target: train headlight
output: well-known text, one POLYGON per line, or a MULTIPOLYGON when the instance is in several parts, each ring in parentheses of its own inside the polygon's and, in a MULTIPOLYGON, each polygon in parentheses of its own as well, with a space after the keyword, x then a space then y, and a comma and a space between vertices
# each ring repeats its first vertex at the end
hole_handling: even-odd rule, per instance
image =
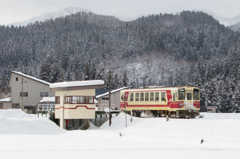
POLYGON ((179 104, 179 107, 182 107, 182 104, 179 104))
POLYGON ((196 106, 199 107, 199 105, 196 106))

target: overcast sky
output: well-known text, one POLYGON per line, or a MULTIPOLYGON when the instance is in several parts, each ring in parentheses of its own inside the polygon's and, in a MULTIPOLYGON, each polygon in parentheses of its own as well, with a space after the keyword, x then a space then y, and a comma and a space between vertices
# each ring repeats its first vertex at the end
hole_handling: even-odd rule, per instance
POLYGON ((140 15, 152 14, 165 13, 174 13, 179 12, 183 10, 205 10, 210 11, 216 14, 221 17, 226 18, 232 18, 240 14, 240 0, 0 0, 0 24, 7 24, 15 22, 21 22, 44 13, 52 12, 56 12, 62 9, 69 7, 78 7, 86 9, 98 14, 109 15, 113 15, 119 17, 127 18, 131 18, 136 17, 140 15))

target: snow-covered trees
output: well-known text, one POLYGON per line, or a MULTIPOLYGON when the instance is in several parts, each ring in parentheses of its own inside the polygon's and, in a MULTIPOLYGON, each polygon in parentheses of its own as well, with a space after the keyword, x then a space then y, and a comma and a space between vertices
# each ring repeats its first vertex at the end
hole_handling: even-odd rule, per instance
POLYGON ((51 78, 50 80, 51 66, 51 64, 47 61, 43 62, 43 63, 41 67, 39 78, 45 81, 50 82, 51 78))
POLYGON ((219 111, 227 112, 234 111, 233 107, 236 107, 238 99, 237 94, 240 78, 239 51, 240 33, 231 31, 231 30, 219 24, 213 17, 202 12, 196 12, 184 11, 177 15, 167 14, 151 15, 139 18, 129 23, 123 22, 113 17, 109 17, 93 14, 81 13, 39 23, 40 22, 24 27, 10 27, 0 26, 0 66, 5 68, 0 70, 2 77, 4 69, 8 73, 12 70, 22 71, 50 82, 56 82, 64 80, 86 80, 99 79, 107 81, 106 69, 111 68, 113 85, 111 85, 112 89, 127 86, 138 88, 144 85, 180 86, 189 85, 196 86, 201 88, 201 110, 204 110, 204 102, 207 105, 216 105, 219 111), (135 71, 129 71, 133 66, 135 71), (217 84, 222 83, 221 89, 217 84))

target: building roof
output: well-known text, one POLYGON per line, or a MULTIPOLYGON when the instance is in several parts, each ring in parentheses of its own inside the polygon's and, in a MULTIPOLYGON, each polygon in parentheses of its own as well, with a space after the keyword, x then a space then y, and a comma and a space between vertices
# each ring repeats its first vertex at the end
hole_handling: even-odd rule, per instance
POLYGON ((7 97, 9 98, 0 99, 0 103, 11 102, 12 102, 11 97, 7 97))
MULTIPOLYGON (((122 90, 125 89, 129 88, 127 87, 122 87, 118 89, 116 89, 111 91, 111 94, 122 90)), ((106 93, 96 96, 96 98, 99 98, 110 94, 108 93, 110 92, 106 92, 106 93)))
POLYGON ((103 85, 104 83, 104 81, 102 80, 89 80, 85 81, 78 81, 66 82, 62 82, 50 84, 50 88, 60 88, 75 87, 88 86, 99 85, 103 85))
POLYGON ((55 97, 54 96, 52 97, 43 97, 41 101, 40 99, 40 103, 47 103, 47 102, 51 103, 55 102, 55 97))
POLYGON ((21 76, 28 78, 41 83, 48 85, 52 84, 50 83, 45 81, 32 76, 24 74, 21 72, 13 71, 11 72, 21 76))

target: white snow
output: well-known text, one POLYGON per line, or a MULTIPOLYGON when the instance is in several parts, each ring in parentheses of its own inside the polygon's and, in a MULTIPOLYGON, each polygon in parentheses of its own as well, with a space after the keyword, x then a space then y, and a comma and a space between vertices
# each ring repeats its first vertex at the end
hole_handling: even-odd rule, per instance
POLYGON ((37 118, 36 115, 33 115, 27 114, 19 109, 12 110, 10 109, 8 110, 0 110, 0 134, 41 134, 54 135, 63 133, 65 131, 59 128, 56 124, 52 122, 47 118, 37 118))
POLYGON ((40 103, 54 102, 55 102, 55 97, 43 97, 41 101, 40 99, 40 103))
POLYGON ((8 98, 0 99, 0 102, 11 102, 11 97, 8 98))
MULTIPOLYGON (((0 154, 1 158, 6 158, 10 159, 17 158, 32 159, 53 158, 64 159, 68 158, 75 159, 79 158, 90 159, 95 158, 102 159, 115 158, 120 159, 125 158, 134 159, 157 158, 180 159, 186 159, 190 158, 199 159, 218 158, 216 159, 238 158, 240 147, 240 114, 220 114, 204 113, 205 118, 187 119, 170 119, 167 123, 165 117, 157 118, 139 118, 133 117, 133 122, 129 122, 131 117, 127 114, 127 128, 125 125, 125 114, 121 114, 112 119, 112 124, 109 128, 109 121, 106 122, 99 128, 93 125, 87 130, 65 131, 67 132, 57 135, 18 135, 20 134, 11 135, 11 133, 0 134, 0 154), (204 141, 201 145, 200 143, 203 138, 204 141)), ((4 127, 13 126, 17 127, 17 123, 5 125, 4 127)), ((36 126, 31 128, 36 129, 36 126)), ((2 124, 0 128, 2 130, 2 124)))
MULTIPOLYGON (((129 88, 127 87, 122 87, 118 89, 116 89, 111 91, 111 94, 116 92, 129 88)), ((106 93, 96 96, 96 98, 99 98, 106 95, 109 95, 109 92, 106 92, 106 93)))
POLYGON ((29 75, 24 74, 21 72, 13 71, 11 72, 27 78, 40 82, 46 84, 46 85, 50 85, 51 83, 45 81, 34 77, 29 75))
POLYGON ((104 81, 102 80, 90 80, 86 81, 80 81, 66 82, 62 82, 50 84, 50 88, 56 88, 71 87, 84 86, 99 85, 103 85, 104 83, 104 81))

